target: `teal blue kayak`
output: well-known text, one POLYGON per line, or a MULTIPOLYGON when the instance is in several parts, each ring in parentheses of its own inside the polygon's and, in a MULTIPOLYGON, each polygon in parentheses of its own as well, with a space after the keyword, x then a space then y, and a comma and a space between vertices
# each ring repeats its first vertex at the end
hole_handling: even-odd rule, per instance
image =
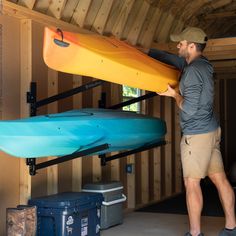
POLYGON ((53 156, 61 156, 70 154, 81 151, 104 144, 108 144, 109 148, 95 154, 102 154, 115 151, 129 150, 164 140, 164 136, 166 132, 166 126, 164 121, 160 119, 132 112, 121 111, 106 109, 82 109, 78 110, 73 110, 61 113, 52 114, 32 117, 24 119, 0 121, 0 149, 5 152, 11 155, 23 158, 53 156))

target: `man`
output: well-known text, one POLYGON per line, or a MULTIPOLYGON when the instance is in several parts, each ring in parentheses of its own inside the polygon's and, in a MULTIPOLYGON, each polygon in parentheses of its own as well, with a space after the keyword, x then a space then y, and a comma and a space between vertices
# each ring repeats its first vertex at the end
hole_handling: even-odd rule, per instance
POLYGON ((181 157, 183 172, 184 182, 186 190, 186 201, 188 212, 190 227, 189 232, 184 236, 202 236, 200 222, 203 200, 200 184, 200 180, 208 176, 216 186, 225 214, 225 228, 220 232, 219 236, 236 236, 236 227, 234 207, 235 201, 234 192, 227 179, 224 170, 220 149, 220 141, 221 131, 213 110, 214 85, 213 78, 213 70, 212 66, 206 58, 201 55, 206 45, 207 40, 207 36, 201 29, 194 27, 187 27, 184 31, 177 35, 171 35, 171 40, 179 43, 177 46, 179 56, 153 49, 149 50, 149 56, 168 64, 175 66, 181 70, 181 78, 179 88, 179 92, 175 89, 169 86, 166 92, 159 94, 163 96, 169 96, 174 98, 180 110, 180 123, 183 135, 181 141, 181 157))

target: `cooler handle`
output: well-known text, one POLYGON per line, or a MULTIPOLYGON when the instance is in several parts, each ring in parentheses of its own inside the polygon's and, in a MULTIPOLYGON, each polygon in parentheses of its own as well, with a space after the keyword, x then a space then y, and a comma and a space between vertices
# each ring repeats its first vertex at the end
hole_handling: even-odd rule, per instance
POLYGON ((127 198, 126 197, 123 193, 122 196, 122 197, 123 198, 112 201, 108 202, 103 201, 102 204, 106 206, 108 206, 119 203, 126 201, 127 198))

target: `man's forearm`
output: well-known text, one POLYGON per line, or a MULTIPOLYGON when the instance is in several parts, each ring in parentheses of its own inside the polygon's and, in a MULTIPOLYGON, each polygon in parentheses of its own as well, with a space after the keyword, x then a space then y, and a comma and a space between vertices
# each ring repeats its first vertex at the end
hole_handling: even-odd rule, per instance
POLYGON ((162 93, 157 93, 161 96, 164 96, 173 97, 175 100, 178 107, 182 110, 182 104, 184 100, 183 96, 180 95, 179 90, 178 91, 173 88, 169 85, 168 84, 167 89, 166 91, 162 93))
POLYGON ((182 109, 182 104, 184 99, 179 93, 175 93, 175 95, 173 96, 176 102, 177 106, 181 109, 182 109))

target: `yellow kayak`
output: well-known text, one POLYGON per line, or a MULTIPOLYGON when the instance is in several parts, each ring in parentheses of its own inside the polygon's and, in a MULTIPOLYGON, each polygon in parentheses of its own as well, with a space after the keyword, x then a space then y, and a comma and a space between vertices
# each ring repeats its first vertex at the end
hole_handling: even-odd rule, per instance
POLYGON ((124 42, 112 37, 108 37, 95 34, 86 34, 61 31, 53 28, 45 28, 44 37, 44 45, 43 54, 44 60, 48 67, 58 71, 92 77, 111 82, 155 92, 164 92, 167 88, 167 84, 169 84, 173 87, 176 87, 178 83, 179 71, 172 67, 156 60, 150 57, 124 42))

